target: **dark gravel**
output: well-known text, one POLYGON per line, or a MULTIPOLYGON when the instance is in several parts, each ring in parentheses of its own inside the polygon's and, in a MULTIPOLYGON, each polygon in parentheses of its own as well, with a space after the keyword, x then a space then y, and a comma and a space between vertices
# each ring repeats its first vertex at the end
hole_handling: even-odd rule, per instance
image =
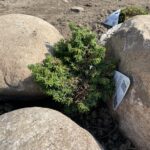
POLYGON ((98 140, 98 142, 102 144, 105 149, 106 150, 136 150, 135 146, 133 145, 131 141, 124 136, 119 129, 119 126, 117 121, 113 119, 110 113, 106 104, 104 103, 102 103, 98 105, 97 108, 92 111, 87 115, 81 115, 78 117, 74 117, 73 120, 74 120, 80 125, 91 133, 92 133, 94 137, 98 140))

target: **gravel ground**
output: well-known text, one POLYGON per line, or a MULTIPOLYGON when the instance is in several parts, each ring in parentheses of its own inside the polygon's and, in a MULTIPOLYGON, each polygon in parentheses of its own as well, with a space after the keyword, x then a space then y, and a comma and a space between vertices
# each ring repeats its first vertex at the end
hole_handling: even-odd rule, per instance
POLYGON ((120 8, 124 7, 128 5, 134 5, 146 7, 149 9, 150 7, 150 0, 98 0, 0 0, 0 15, 8 14, 13 13, 19 13, 31 15, 39 17, 47 21, 52 24, 62 33, 65 38, 69 35, 68 22, 73 21, 79 24, 90 26, 99 36, 106 31, 106 27, 105 29, 101 24, 101 23, 105 18, 105 17, 113 11, 120 8), (72 11, 71 8, 75 6, 78 6, 84 8, 84 11, 78 12, 72 11))

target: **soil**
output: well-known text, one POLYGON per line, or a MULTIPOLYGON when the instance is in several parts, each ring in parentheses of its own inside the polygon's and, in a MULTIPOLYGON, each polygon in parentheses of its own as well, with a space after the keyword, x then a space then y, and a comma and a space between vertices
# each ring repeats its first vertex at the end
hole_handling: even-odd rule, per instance
MULTIPOLYGON (((39 17, 47 21, 56 27, 62 34, 66 39, 70 33, 68 26, 68 22, 72 21, 78 24, 83 25, 89 26, 93 31, 97 33, 98 40, 102 34, 108 30, 102 25, 102 21, 106 18, 106 16, 115 10, 130 5, 147 7, 145 8, 150 9, 150 0, 91 0, 0 0, 0 15, 15 13, 27 14, 39 17), (75 6, 78 6, 84 8, 84 11, 74 11, 70 9, 75 6)), ((80 115, 72 117, 73 121, 74 120, 83 127, 90 131, 94 135, 98 142, 102 144, 106 150, 136 150, 136 149, 129 139, 126 138, 121 132, 118 127, 118 124, 111 116, 105 103, 103 103, 100 105, 87 115, 80 115)), ((15 100, 17 101, 5 102, 0 101, 0 114, 24 107, 37 106, 54 108, 59 110, 56 104, 50 105, 49 100, 43 102, 43 100, 39 101, 38 103, 33 101, 23 102, 25 101, 19 101, 15 100)), ((0 99, 6 100, 4 99, 0 97, 0 99)))
POLYGON ((124 7, 128 5, 134 5, 146 7, 147 7, 148 10, 150 7, 150 0, 97 0, 0 0, 0 15, 8 14, 13 13, 19 13, 31 15, 39 17, 47 21, 52 24, 61 32, 64 37, 68 36, 70 32, 69 31, 68 24, 71 20, 72 21, 79 24, 84 25, 90 26, 98 35, 98 37, 107 30, 103 25, 101 25, 102 21, 106 18, 106 16, 115 10, 124 7), (84 11, 78 12, 72 11, 71 8, 75 6, 78 6, 84 8, 84 11))

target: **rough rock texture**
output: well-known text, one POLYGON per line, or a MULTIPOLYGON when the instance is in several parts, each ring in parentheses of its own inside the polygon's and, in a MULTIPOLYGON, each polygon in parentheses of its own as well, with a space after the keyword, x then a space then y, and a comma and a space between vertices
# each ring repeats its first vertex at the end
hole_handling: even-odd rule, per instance
POLYGON ((52 48, 53 44, 60 40, 62 37, 58 31, 51 25, 43 20, 32 16, 20 14, 10 14, 12 15, 8 15, 0 16, 0 94, 3 95, 30 95, 40 95, 41 93, 37 87, 33 82, 31 77, 31 73, 27 66, 30 64, 33 64, 41 62, 45 57, 46 54, 52 52, 52 48))
POLYGON ((56 111, 50 109, 44 108, 34 107, 30 107, 32 108, 26 108, 7 113, 3 115, 0 116, 0 149, 3 150, 102 150, 93 137, 87 131, 80 127, 75 123, 67 117, 60 113, 56 111))
POLYGON ((138 16, 127 21, 123 24, 121 26, 107 41, 106 44, 108 48, 116 58, 120 60, 119 70, 129 76, 132 82, 131 88, 129 90, 124 100, 115 113, 116 113, 119 119, 121 129, 125 132, 128 137, 138 146, 140 150, 150 150, 150 16, 138 16))

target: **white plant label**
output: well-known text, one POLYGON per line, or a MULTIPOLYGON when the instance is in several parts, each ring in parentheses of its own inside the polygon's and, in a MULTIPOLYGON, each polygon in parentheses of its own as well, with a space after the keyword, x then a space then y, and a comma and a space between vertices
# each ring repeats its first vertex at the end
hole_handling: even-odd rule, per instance
POLYGON ((121 10, 120 9, 116 11, 109 15, 103 23, 106 25, 113 27, 114 26, 118 24, 119 20, 119 18, 121 10))
POLYGON ((115 85, 116 89, 114 98, 113 102, 113 106, 114 110, 116 110, 122 101, 130 85, 130 79, 128 77, 121 73, 117 71, 115 71, 114 79, 115 81, 115 85))

